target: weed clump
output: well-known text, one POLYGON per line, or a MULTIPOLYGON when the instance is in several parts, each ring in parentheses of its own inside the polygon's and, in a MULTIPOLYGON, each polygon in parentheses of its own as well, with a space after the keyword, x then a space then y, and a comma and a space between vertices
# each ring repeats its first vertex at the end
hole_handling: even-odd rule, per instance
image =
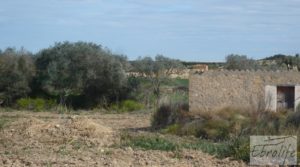
POLYGON ((177 123, 180 124, 184 122, 188 122, 189 119, 190 121, 190 116, 188 112, 188 104, 186 103, 181 103, 173 104, 175 103, 171 104, 162 104, 153 115, 152 118, 151 124, 154 129, 166 128, 167 126, 172 125, 177 123))
POLYGON ((123 101, 119 104, 115 104, 111 106, 112 110, 119 112, 129 112, 141 110, 144 108, 144 105, 140 103, 133 100, 125 100, 123 101))
POLYGON ((47 100, 40 98, 34 98, 36 99, 28 98, 22 98, 16 101, 18 109, 26 110, 30 110, 34 111, 39 112, 39 111, 48 110, 58 105, 56 103, 54 99, 47 100))
POLYGON ((156 136, 134 136, 126 135, 121 138, 122 141, 123 139, 123 145, 125 146, 129 146, 135 148, 140 148, 146 150, 154 150, 171 151, 175 151, 178 146, 174 143, 166 139, 156 136))
POLYGON ((299 127, 300 125, 300 111, 296 111, 298 112, 295 112, 291 114, 287 117, 286 124, 288 126, 292 126, 299 127))

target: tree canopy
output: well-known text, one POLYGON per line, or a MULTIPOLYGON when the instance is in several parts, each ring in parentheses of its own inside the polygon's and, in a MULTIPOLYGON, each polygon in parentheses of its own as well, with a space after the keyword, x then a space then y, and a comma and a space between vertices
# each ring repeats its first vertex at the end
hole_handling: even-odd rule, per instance
POLYGON ((110 51, 104 49, 100 46, 92 43, 78 42, 75 43, 66 42, 62 43, 57 43, 52 47, 43 50, 38 53, 36 59, 36 66, 38 70, 38 82, 43 90, 52 95, 60 97, 60 103, 64 104, 66 99, 70 96, 85 96, 92 97, 93 100, 101 98, 105 96, 116 96, 126 81, 126 77, 123 65, 121 61, 124 57, 121 58, 115 55, 112 55, 110 51))
POLYGON ((231 70, 237 69, 238 70, 245 70, 256 69, 260 68, 258 63, 253 59, 249 58, 245 55, 244 55, 231 54, 226 57, 226 61, 225 68, 231 70))
POLYGON ((30 87, 30 83, 32 79, 35 74, 35 68, 31 53, 22 48, 19 51, 14 48, 8 48, 0 53, 0 99, 1 103, 10 104, 17 98, 24 96, 31 91, 30 87))
POLYGON ((158 106, 159 101, 161 93, 160 91, 161 83, 169 78, 170 74, 175 70, 179 70, 183 67, 182 63, 178 60, 169 58, 162 55, 157 55, 154 60, 150 57, 141 57, 136 61, 132 64, 137 72, 138 72, 144 77, 148 78, 151 82, 153 93, 156 97, 157 101, 156 102, 156 106, 158 106))

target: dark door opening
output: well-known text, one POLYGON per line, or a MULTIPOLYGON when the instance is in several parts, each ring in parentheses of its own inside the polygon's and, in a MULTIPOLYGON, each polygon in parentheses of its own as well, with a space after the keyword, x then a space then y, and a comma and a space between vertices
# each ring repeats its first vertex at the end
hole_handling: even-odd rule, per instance
POLYGON ((295 90, 295 87, 293 86, 277 86, 277 108, 280 109, 294 109, 295 90))

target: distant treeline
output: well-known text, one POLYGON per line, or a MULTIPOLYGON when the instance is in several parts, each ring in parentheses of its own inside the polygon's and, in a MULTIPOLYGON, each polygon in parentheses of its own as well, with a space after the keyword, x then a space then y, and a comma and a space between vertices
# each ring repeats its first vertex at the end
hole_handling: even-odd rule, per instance
POLYGON ((284 55, 275 55, 259 61, 248 58, 244 55, 227 55, 225 63, 219 62, 184 62, 168 58, 158 54, 154 59, 150 57, 139 58, 134 61, 128 61, 126 56, 112 53, 109 49, 93 43, 81 42, 58 42, 48 48, 43 49, 34 54, 24 49, 6 48, 4 51, 0 50, 0 106, 13 106, 18 98, 34 98, 51 99, 62 105, 69 105, 75 108, 91 108, 100 105, 108 104, 128 98, 129 93, 138 87, 139 82, 135 79, 129 78, 126 72, 131 71, 139 72, 143 76, 149 80, 152 92, 158 101, 161 95, 160 85, 174 69, 191 68, 191 66, 198 64, 204 64, 208 65, 210 69, 222 68, 243 70, 248 69, 296 69, 300 70, 300 62, 299 53, 294 56, 284 55))
POLYGON ((259 60, 255 60, 244 55, 231 54, 226 57, 226 62, 224 67, 227 69, 234 70, 256 70, 260 69, 267 70, 295 70, 300 71, 300 59, 299 54, 295 54, 295 55, 296 56, 279 54, 259 60))
POLYGON ((126 56, 112 53, 110 50, 94 43, 80 42, 59 42, 48 48, 42 49, 38 53, 34 54, 24 49, 7 48, 0 52, 0 106, 13 106, 17 103, 26 106, 26 103, 47 103, 47 100, 53 100, 62 106, 69 106, 73 108, 92 108, 98 106, 106 106, 127 99, 139 85, 140 81, 136 79, 128 77, 127 71, 133 70, 142 73, 145 78, 149 80, 153 94, 159 99, 160 95, 160 86, 165 77, 174 68, 180 67, 180 61, 168 58, 161 55, 157 55, 154 60, 150 57, 143 57, 133 62, 129 62, 126 56))

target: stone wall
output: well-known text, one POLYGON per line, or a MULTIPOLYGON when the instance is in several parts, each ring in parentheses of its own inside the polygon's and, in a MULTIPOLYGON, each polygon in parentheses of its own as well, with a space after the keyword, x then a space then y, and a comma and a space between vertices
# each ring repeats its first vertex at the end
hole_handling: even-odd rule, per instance
POLYGON ((300 85, 300 72, 290 71, 283 71, 279 72, 271 71, 208 71, 201 74, 190 74, 189 81, 189 101, 190 111, 194 113, 217 110, 226 107, 251 108, 256 107, 260 107, 264 105, 265 97, 265 85, 300 85))

